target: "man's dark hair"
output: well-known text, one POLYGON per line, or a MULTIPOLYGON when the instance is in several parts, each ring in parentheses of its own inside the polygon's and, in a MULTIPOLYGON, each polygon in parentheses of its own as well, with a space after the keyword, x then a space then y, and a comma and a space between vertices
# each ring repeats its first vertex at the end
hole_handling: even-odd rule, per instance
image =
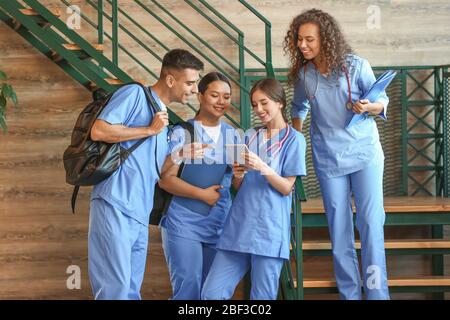
POLYGON ((201 61, 188 51, 183 49, 173 49, 166 53, 164 57, 163 57, 161 73, 163 73, 165 69, 174 69, 179 71, 185 69, 203 70, 204 66, 203 62, 201 61))

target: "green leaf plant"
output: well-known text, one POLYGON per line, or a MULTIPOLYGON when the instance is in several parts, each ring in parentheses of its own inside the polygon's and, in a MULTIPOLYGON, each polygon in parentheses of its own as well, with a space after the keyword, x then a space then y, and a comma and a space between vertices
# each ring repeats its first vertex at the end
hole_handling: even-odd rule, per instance
POLYGON ((6 109, 8 100, 13 103, 16 108, 18 104, 18 99, 16 94, 11 85, 7 83, 8 79, 6 73, 0 70, 0 129, 6 134, 8 130, 6 122, 6 109))

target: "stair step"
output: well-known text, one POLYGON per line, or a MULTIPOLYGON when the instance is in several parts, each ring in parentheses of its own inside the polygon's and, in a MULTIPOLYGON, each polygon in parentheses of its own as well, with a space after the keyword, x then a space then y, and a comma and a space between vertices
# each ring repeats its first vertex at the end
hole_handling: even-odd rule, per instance
MULTIPOLYGON (((450 249, 450 240, 421 239, 404 239, 400 240, 385 240, 385 249, 450 249)), ((303 250, 331 250, 331 243, 327 241, 303 241, 302 246, 303 250)), ((355 241, 355 248, 360 250, 361 246, 360 241, 355 241)))
MULTIPOLYGON (((63 47, 68 50, 76 52, 79 52, 79 58, 81 59, 85 59, 89 58, 89 57, 81 47, 77 44, 63 44, 63 47)), ((52 61, 53 59, 56 63, 64 59, 56 52, 56 51, 52 50, 51 55, 52 61)), ((104 48, 104 44, 92 44, 96 51, 103 52, 104 48)))
MULTIPOLYGON (((35 9, 29 8, 25 8, 27 9, 20 9, 21 13, 28 16, 40 16, 40 15, 35 9)), ((61 11, 58 9, 47 9, 54 15, 57 17, 60 17, 61 15, 61 11)))
MULTIPOLYGON (((51 26, 51 24, 34 9, 30 8, 25 8, 27 9, 20 9, 21 13, 27 16, 34 17, 37 19, 38 25, 45 29, 51 26)), ((58 9, 48 9, 54 16, 59 17, 61 16, 61 11, 58 9)), ((17 23, 15 27, 15 31, 16 30, 20 27, 20 23, 17 23)))
MULTIPOLYGON (((450 198, 446 198, 421 196, 407 197, 408 196, 398 197, 384 197, 384 208, 387 213, 427 213, 444 212, 442 213, 450 212, 450 198)), ((323 214, 325 212, 321 198, 313 198, 301 203, 302 214, 323 214)), ((353 205, 353 211, 355 212, 355 208, 353 205)))
POLYGON ((110 84, 113 85, 119 85, 123 84, 123 81, 119 79, 107 78, 103 79, 110 84))
MULTIPOLYGON (((388 280, 388 287, 414 287, 437 286, 450 286, 450 277, 446 276, 425 276, 421 277, 417 276, 418 277, 400 278, 393 278, 388 280)), ((336 281, 333 279, 304 279, 303 284, 305 288, 336 288, 336 281)), ((294 286, 297 287, 297 280, 294 281, 294 286)))
MULTIPOLYGON (((68 50, 73 51, 83 51, 83 49, 77 44, 65 44, 62 46, 68 50)), ((95 49, 95 50, 99 51, 103 51, 104 49, 104 45, 102 44, 92 44, 92 45, 95 49)))

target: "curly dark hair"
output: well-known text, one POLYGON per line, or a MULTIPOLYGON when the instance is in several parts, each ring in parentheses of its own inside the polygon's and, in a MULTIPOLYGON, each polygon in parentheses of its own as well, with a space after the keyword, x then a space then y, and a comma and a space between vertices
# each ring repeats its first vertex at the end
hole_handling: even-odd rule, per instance
POLYGON ((298 79, 298 72, 301 67, 308 62, 303 56, 298 46, 298 35, 299 27, 306 23, 315 23, 319 28, 321 44, 321 53, 328 67, 328 71, 336 71, 340 73, 346 65, 346 56, 352 52, 351 46, 347 43, 338 23, 331 15, 318 9, 310 9, 295 17, 292 21, 283 42, 283 47, 284 51, 289 57, 290 64, 288 78, 290 84, 295 84, 298 79))

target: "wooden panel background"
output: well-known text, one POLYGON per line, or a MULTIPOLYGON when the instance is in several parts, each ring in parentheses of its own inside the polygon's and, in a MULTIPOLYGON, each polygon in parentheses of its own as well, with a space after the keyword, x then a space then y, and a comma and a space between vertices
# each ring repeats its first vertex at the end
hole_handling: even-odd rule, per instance
MULTIPOLYGON (((73 124, 79 111, 90 99, 90 93, 5 25, 0 22, 0 69, 7 72, 20 100, 20 108, 8 110, 9 135, 0 134, 0 299, 91 299, 87 270, 88 189, 81 192, 76 216, 70 214, 69 202, 71 188, 65 184, 61 156, 68 142, 73 124), (71 265, 80 265, 82 276, 82 290, 68 290, 66 268, 71 265)), ((427 2, 407 0, 403 1, 315 1, 314 6, 329 11, 340 21, 353 47, 374 65, 432 65, 449 63, 450 43, 450 3, 444 0, 427 2), (367 7, 374 4, 381 8, 381 30, 366 29, 367 7)), ((292 16, 311 6, 310 1, 261 1, 253 0, 248 2, 253 5, 273 23, 273 45, 274 67, 286 67, 286 58, 282 55, 281 42, 292 16)), ((144 299, 166 299, 171 295, 167 270, 161 247, 159 231, 151 226, 149 252, 142 294, 144 299)), ((262 23, 243 9, 237 1, 210 0, 210 3, 245 32, 247 45, 264 58, 264 32, 262 23)), ((160 1, 227 57, 237 62, 236 48, 182 1, 160 1)), ((121 7, 146 25, 149 31, 166 40, 170 47, 186 46, 140 10, 130 1, 122 0, 121 7)), ((405 270, 417 274, 429 271, 429 259, 407 257, 389 258, 390 273, 397 275, 405 270)), ((330 258, 307 258, 306 275, 314 276, 321 272, 331 273, 330 258)), ((159 64, 121 32, 121 38, 127 47, 135 50, 140 59, 155 72, 159 73, 159 64)), ((121 54, 120 61, 122 66, 138 78, 152 81, 141 69, 121 54)), ((84 22, 80 31, 89 41, 96 41, 91 29, 84 22)), ((162 50, 129 25, 130 30, 162 55, 162 50)), ((85 1, 71 1, 80 6, 84 14, 94 16, 85 1)), ((410 231, 397 230, 387 232, 391 237, 411 235, 410 231)), ((306 233, 307 238, 327 237, 323 230, 306 233)), ((59 7, 64 8, 59 0, 41 1, 59 7)), ((428 230, 417 229, 415 235, 428 235, 428 230)), ((248 67, 261 67, 249 59, 248 67)), ((238 290, 236 298, 242 297, 242 290, 238 290)), ((410 295, 398 295, 399 299, 410 295)), ((207 71, 213 67, 207 64, 207 71)))

